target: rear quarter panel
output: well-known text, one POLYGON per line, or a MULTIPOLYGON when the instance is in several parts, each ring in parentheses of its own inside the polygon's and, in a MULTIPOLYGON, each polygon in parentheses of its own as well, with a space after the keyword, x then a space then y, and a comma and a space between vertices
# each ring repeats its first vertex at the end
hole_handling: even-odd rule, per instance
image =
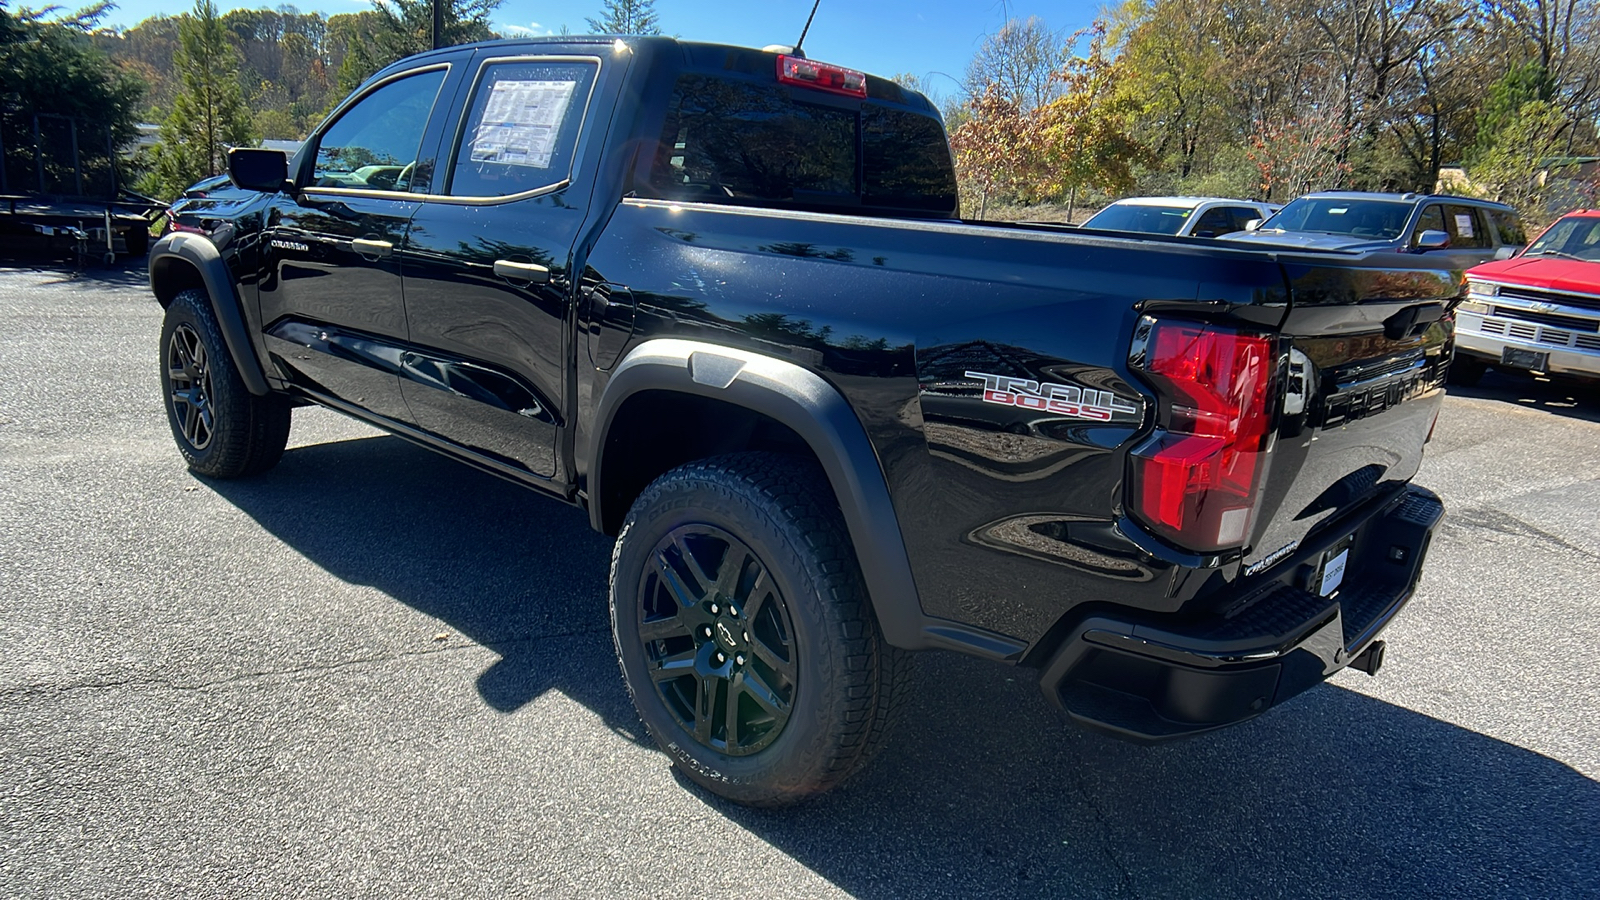
MULTIPOLYGON (((1125 368, 1130 337, 1140 310, 1167 306, 1274 327, 1286 311, 1282 271, 1265 256, 1217 250, 1214 241, 1110 239, 950 223, 923 223, 646 201, 624 201, 589 257, 586 280, 627 287, 638 309, 630 343, 670 334, 785 357, 818 372, 847 397, 872 441, 892 496, 925 611, 1033 643, 1075 603, 1115 602, 1150 608, 1171 607, 1180 569, 1148 556, 1116 532, 1127 449, 1150 421, 1149 397, 1125 368), (1042 398, 1033 409, 984 400, 985 376, 1032 382, 1042 398)), ((605 385, 603 371, 581 390, 591 406, 605 385)))

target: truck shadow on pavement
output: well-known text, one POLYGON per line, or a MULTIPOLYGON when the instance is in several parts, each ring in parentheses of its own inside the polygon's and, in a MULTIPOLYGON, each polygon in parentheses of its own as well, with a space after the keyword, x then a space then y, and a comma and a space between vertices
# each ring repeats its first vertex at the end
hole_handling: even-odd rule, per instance
POLYGON ((373 437, 291 448, 272 472, 259 479, 209 482, 210 487, 288 545, 343 581, 372 586, 502 657, 478 677, 477 688, 485 703, 501 712, 515 711, 553 688, 601 714, 614 729, 636 740, 641 732, 613 660, 606 600, 611 539, 592 531, 583 513, 393 437, 373 437), (583 652, 557 663, 550 645, 577 641, 583 652))
MULTIPOLYGON (((678 779, 707 805, 851 895, 862 897, 1272 896, 1403 897, 1600 897, 1600 785, 1560 761, 1335 685, 1322 686, 1256 722, 1177 744, 1146 748, 1115 741, 1066 725, 1041 697, 1030 673, 944 653, 924 654, 906 720, 877 762, 838 791, 795 809, 762 812, 731 805, 678 779)), ((386 436, 297 448, 265 479, 213 484, 214 489, 303 555, 342 579, 375 587, 502 655, 476 682, 485 704, 509 712, 554 689, 591 709, 619 734, 644 739, 613 662, 604 600, 611 540, 590 531, 583 514, 386 436)), ((1390 667, 1407 665, 1401 647, 1390 667)))
POLYGON ((1589 422, 1600 422, 1600 383, 1591 383, 1565 378, 1538 378, 1526 373, 1507 373, 1492 369, 1474 386, 1448 385, 1448 393, 1452 396, 1497 401, 1515 406, 1543 411, 1589 422))

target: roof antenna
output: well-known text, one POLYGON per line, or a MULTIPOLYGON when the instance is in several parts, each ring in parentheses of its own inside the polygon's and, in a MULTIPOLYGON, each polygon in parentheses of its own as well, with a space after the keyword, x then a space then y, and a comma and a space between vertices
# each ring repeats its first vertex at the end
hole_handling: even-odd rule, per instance
POLYGON ((793 55, 805 58, 802 46, 816 12, 820 4, 820 0, 815 0, 813 7, 793 51, 793 55))

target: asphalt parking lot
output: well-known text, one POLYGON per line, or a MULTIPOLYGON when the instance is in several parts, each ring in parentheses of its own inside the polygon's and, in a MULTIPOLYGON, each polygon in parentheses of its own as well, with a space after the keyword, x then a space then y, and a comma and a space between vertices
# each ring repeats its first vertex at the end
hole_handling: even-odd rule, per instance
POLYGON ((163 420, 156 375, 159 312, 137 270, 0 269, 0 896, 897 897, 1597 897, 1600 887, 1600 393, 1496 375, 1448 400, 1421 477, 1450 507, 1417 598, 1388 632, 1388 663, 1377 679, 1350 670, 1264 718, 1216 735, 1149 749, 1078 731, 1052 713, 1029 674, 944 654, 924 656, 908 721, 875 766, 834 794, 795 810, 760 813, 729 805, 688 785, 643 738, 613 660, 603 600, 610 545, 572 511, 323 410, 300 410, 282 465, 259 480, 201 481, 184 470, 163 420))

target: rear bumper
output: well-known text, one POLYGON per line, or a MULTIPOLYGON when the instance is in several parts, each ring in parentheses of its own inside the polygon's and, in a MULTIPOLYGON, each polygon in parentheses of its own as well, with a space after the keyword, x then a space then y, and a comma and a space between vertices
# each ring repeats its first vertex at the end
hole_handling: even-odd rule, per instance
POLYGON ((1044 669, 1040 682, 1045 694, 1071 718, 1086 726, 1142 742, 1157 742, 1209 731, 1249 719, 1319 683, 1363 654, 1414 592, 1432 535, 1444 512, 1439 497, 1422 488, 1411 486, 1356 527, 1344 585, 1329 598, 1305 589, 1324 551, 1351 533, 1332 535, 1275 567, 1276 578, 1251 587, 1224 612, 1200 620, 1096 614, 1078 624, 1044 669))

